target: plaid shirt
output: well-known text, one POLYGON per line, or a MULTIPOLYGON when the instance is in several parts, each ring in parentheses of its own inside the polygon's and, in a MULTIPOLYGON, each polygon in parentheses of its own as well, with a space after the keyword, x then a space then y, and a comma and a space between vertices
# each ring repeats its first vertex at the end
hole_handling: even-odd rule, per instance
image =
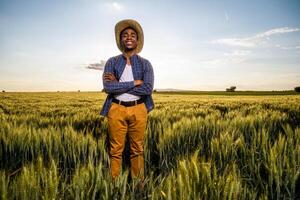
MULTIPOLYGON (((102 78, 104 90, 108 95, 101 110, 100 114, 106 117, 111 106, 114 95, 118 94, 127 93, 140 96, 145 98, 145 104, 149 113, 154 107, 153 99, 151 95, 153 90, 154 78, 153 69, 151 63, 147 60, 135 54, 130 58, 134 80, 143 80, 143 84, 139 86, 134 86, 134 81, 122 82, 115 81, 113 82, 104 82, 104 75, 102 78)), ((103 74, 109 72, 114 74, 117 80, 119 80, 121 76, 126 65, 126 59, 122 54, 111 58, 106 62, 103 74)))

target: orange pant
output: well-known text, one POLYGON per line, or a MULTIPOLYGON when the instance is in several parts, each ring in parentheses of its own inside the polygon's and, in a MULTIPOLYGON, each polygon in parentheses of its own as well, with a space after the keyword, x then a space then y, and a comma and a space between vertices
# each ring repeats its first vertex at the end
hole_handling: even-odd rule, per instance
POLYGON ((138 104, 134 106, 128 107, 123 106, 113 102, 108 114, 108 126, 109 132, 110 152, 109 150, 110 159, 111 175, 114 180, 119 174, 122 163, 122 156, 125 144, 126 135, 127 133, 129 137, 130 149, 131 176, 134 178, 139 178, 144 179, 144 148, 143 150, 144 142, 144 137, 147 121, 147 111, 146 107, 144 103, 138 104))

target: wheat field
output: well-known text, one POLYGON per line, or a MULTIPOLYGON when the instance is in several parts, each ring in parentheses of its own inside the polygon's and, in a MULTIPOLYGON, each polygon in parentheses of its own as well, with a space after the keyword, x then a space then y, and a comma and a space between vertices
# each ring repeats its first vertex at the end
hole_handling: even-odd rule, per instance
POLYGON ((300 198, 300 95, 241 95, 169 94, 165 93, 153 95, 156 107, 149 115, 145 143, 145 167, 146 175, 144 191, 138 190, 136 180, 130 180, 128 161, 128 153, 124 155, 123 170, 117 181, 112 183, 109 173, 109 159, 107 151, 107 119, 99 115, 106 94, 98 92, 47 92, 43 93, 0 93, 0 189, 1 199, 170 199, 291 199, 300 198))

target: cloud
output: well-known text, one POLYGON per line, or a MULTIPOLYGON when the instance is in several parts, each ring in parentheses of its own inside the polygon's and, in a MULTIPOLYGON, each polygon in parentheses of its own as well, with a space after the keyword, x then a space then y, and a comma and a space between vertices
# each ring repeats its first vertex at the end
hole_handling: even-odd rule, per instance
POLYGON ((225 9, 224 13, 226 21, 229 21, 229 17, 227 11, 225 9))
POLYGON ((232 46, 246 47, 248 48, 255 47, 261 44, 263 44, 265 39, 270 39, 271 36, 276 35, 300 31, 300 28, 296 28, 282 27, 283 28, 278 28, 269 30, 262 33, 259 33, 255 35, 250 37, 238 38, 227 38, 219 39, 211 41, 212 44, 220 44, 232 46))
POLYGON ((256 43, 253 41, 247 38, 241 38, 243 39, 235 38, 226 38, 224 39, 220 39, 212 41, 213 44, 220 44, 232 46, 248 47, 252 47, 256 46, 256 43))
POLYGON ((272 29, 270 30, 256 35, 255 37, 258 38, 262 38, 267 37, 272 35, 281 34, 285 33, 296 32, 300 31, 300 28, 296 28, 282 27, 284 28, 280 28, 272 29))
POLYGON ((250 54, 252 52, 248 50, 234 50, 233 52, 229 53, 224 53, 225 56, 237 56, 235 57, 242 56, 246 56, 250 54))
POLYGON ((122 10, 123 6, 122 8, 122 5, 116 2, 114 2, 113 1, 112 6, 114 9, 119 11, 122 10))
POLYGON ((124 10, 124 6, 121 4, 117 2, 109 2, 111 3, 106 3, 105 6, 106 6, 108 10, 112 11, 116 11, 120 12, 120 11, 124 10))
POLYGON ((245 61, 246 61, 248 55, 249 56, 251 53, 251 51, 247 50, 234 50, 234 51, 227 53, 222 54, 224 55, 223 57, 210 59, 200 61, 201 64, 211 66, 209 67, 224 65, 239 64, 245 61))
POLYGON ((106 61, 102 60, 101 59, 100 63, 94 63, 90 64, 87 66, 86 67, 87 69, 100 70, 104 70, 104 68, 106 61))
POLYGON ((220 58, 205 60, 199 62, 203 65, 207 65, 211 67, 217 67, 221 65, 238 64, 239 64, 245 61, 247 59, 243 57, 223 57, 225 58, 220 58))
POLYGON ((296 48, 296 50, 300 49, 300 45, 294 46, 284 46, 277 44, 276 43, 275 47, 285 50, 295 50, 296 48))

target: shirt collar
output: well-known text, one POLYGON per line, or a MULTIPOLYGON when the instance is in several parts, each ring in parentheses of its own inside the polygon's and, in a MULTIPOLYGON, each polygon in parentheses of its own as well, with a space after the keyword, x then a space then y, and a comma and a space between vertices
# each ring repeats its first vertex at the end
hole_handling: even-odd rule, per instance
MULTIPOLYGON (((139 55, 135 54, 131 56, 130 59, 131 63, 133 60, 134 58, 135 60, 138 56, 139 55)), ((124 60, 126 60, 126 58, 124 54, 121 54, 121 55, 124 60)))

